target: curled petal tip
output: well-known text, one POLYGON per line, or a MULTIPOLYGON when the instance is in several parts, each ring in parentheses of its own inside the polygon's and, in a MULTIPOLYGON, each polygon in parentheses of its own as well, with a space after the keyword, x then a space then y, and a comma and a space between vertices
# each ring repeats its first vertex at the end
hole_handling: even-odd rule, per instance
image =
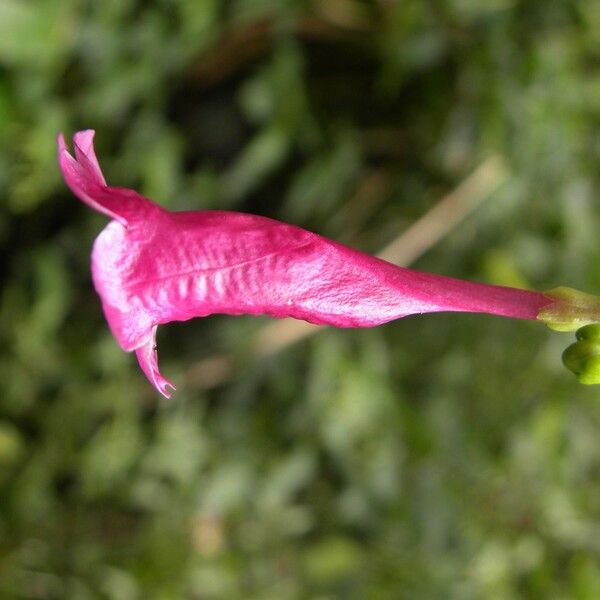
POLYGON ((74 142, 75 158, 69 153, 63 133, 59 134, 57 139, 58 151, 58 161, 65 181, 74 194, 81 200, 93 209, 121 222, 124 226, 128 222, 118 209, 118 204, 112 196, 106 193, 106 184, 93 148, 93 130, 86 130, 74 135, 74 142))
POLYGON ((156 326, 154 326, 149 337, 141 346, 136 349, 136 355, 141 368, 148 379, 152 384, 161 394, 167 398, 171 398, 171 391, 168 389, 176 390, 176 386, 160 374, 158 363, 156 341, 156 326))
POLYGON ((175 385, 162 377, 160 382, 154 382, 155 387, 165 398, 170 399, 172 394, 176 389, 175 385))
POLYGON ((93 141, 95 134, 95 130, 89 129, 75 133, 73 137, 73 142, 75 154, 78 162, 85 170, 90 178, 102 187, 107 185, 101 170, 95 153, 93 141))
POLYGON ((74 156, 69 152, 63 133, 59 134, 57 140, 59 165, 66 183, 77 197, 93 209, 119 222, 126 227, 134 221, 147 217, 149 213, 158 211, 159 207, 151 201, 132 190, 122 188, 108 187, 96 156, 94 148, 94 130, 89 129, 74 133, 73 139, 74 156))
POLYGON ((75 143, 81 146, 88 144, 92 146, 94 136, 95 136, 95 129, 84 129, 86 130, 81 130, 75 133, 73 136, 75 143))

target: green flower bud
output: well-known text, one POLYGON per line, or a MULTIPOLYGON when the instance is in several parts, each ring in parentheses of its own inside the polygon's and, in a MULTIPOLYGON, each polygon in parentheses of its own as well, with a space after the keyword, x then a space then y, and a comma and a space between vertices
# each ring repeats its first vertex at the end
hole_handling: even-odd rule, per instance
POLYGON ((581 328, 577 331, 576 336, 577 340, 588 340, 594 342, 600 343, 600 324, 591 324, 585 326, 581 328))
POLYGON ((566 349, 562 356, 564 365, 574 373, 580 382, 584 384, 600 384, 600 325, 595 324, 582 327, 577 333, 577 341, 566 349))

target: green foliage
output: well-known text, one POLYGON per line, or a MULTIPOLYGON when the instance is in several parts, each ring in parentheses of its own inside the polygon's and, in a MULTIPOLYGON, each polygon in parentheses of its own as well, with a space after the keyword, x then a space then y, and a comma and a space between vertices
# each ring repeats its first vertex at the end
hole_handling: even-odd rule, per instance
POLYGON ((600 595, 598 389, 580 386, 559 363, 567 338, 535 324, 473 315, 441 314, 410 318, 372 330, 328 330, 268 357, 257 358, 248 341, 268 320, 213 316, 160 330, 162 370, 182 386, 170 403, 159 398, 109 334, 88 274, 90 245, 105 221, 75 200, 60 180, 55 157, 55 135, 95 127, 99 155, 110 183, 137 188, 172 209, 234 208, 288 220, 372 252, 382 248, 492 154, 500 154, 509 165, 509 179, 471 216, 425 254, 415 266, 448 275, 545 289, 566 285, 596 293, 600 288, 598 181, 600 98, 600 8, 587 0, 279 1, 0 0, 0 242, 4 259, 0 315, 0 597, 37 599, 248 598, 596 598, 600 595), (198 384, 197 362, 222 353, 237 359, 233 377, 207 390, 198 384))

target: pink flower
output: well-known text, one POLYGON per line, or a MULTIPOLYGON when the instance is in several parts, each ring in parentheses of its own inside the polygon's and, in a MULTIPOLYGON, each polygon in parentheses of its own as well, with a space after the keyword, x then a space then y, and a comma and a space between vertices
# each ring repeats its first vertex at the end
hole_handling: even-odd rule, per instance
POLYGON ((370 327, 413 314, 446 311, 474 312, 535 320, 540 310, 551 302, 543 293, 469 282, 399 267, 297 227, 259 216, 223 211, 170 212, 132 190, 107 186, 93 148, 94 130, 85 130, 74 134, 75 159, 68 151, 62 133, 58 139, 60 169, 72 192, 92 208, 112 219, 95 241, 92 256, 92 276, 111 331, 124 351, 135 351, 140 365, 149 380, 167 398, 172 384, 160 374, 157 361, 156 332, 158 325, 217 313, 266 315, 302 319, 312 323, 340 327, 370 327))

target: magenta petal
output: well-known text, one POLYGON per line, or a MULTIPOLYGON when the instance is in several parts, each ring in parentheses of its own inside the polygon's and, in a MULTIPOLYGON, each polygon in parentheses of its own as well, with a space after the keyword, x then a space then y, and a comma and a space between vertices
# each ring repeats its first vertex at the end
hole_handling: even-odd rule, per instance
POLYGON ((136 353, 139 364, 148 379, 154 386, 157 390, 167 398, 171 395, 168 389, 169 386, 174 390, 176 389, 175 385, 161 375, 158 366, 156 339, 156 333, 157 327, 154 326, 148 339, 143 345, 136 349, 136 353))
POLYGON ((75 158, 68 152, 63 134, 58 135, 58 155, 59 163, 64 179, 74 194, 93 209, 108 216, 124 225, 137 218, 152 212, 163 211, 160 207, 148 199, 129 189, 107 187, 96 157, 93 146, 94 130, 85 130, 74 135, 75 158))
POLYGON ((67 152, 63 137, 59 135, 59 162, 66 181, 76 195, 91 207, 114 218, 95 240, 92 256, 92 276, 111 330, 124 351, 135 350, 142 370, 157 389, 168 398, 168 386, 174 387, 159 373, 155 343, 156 325, 218 313, 293 317, 314 323, 342 327, 367 327, 377 325, 412 314, 445 311, 480 312, 525 319, 536 319, 540 309, 551 302, 541 293, 469 282, 406 269, 357 251, 297 227, 258 216, 224 211, 168 212, 131 190, 107 187, 94 153, 92 130, 75 134, 75 159, 67 152))
POLYGON ((95 133, 93 130, 85 130, 75 134, 73 143, 77 162, 86 173, 90 180, 94 181, 98 186, 106 186, 106 182, 102 173, 94 150, 93 141, 95 133))
MULTIPOLYGON (((99 197, 105 185, 99 182, 104 180, 98 166, 98 172, 95 171, 93 162, 85 156, 85 151, 77 150, 78 160, 74 159, 67 150, 63 134, 58 136, 59 164, 65 180, 73 193, 92 208, 126 225, 126 219, 110 208, 110 203, 108 206, 100 201, 99 197)), ((80 132, 80 136, 87 133, 91 139, 93 132, 80 132)))

